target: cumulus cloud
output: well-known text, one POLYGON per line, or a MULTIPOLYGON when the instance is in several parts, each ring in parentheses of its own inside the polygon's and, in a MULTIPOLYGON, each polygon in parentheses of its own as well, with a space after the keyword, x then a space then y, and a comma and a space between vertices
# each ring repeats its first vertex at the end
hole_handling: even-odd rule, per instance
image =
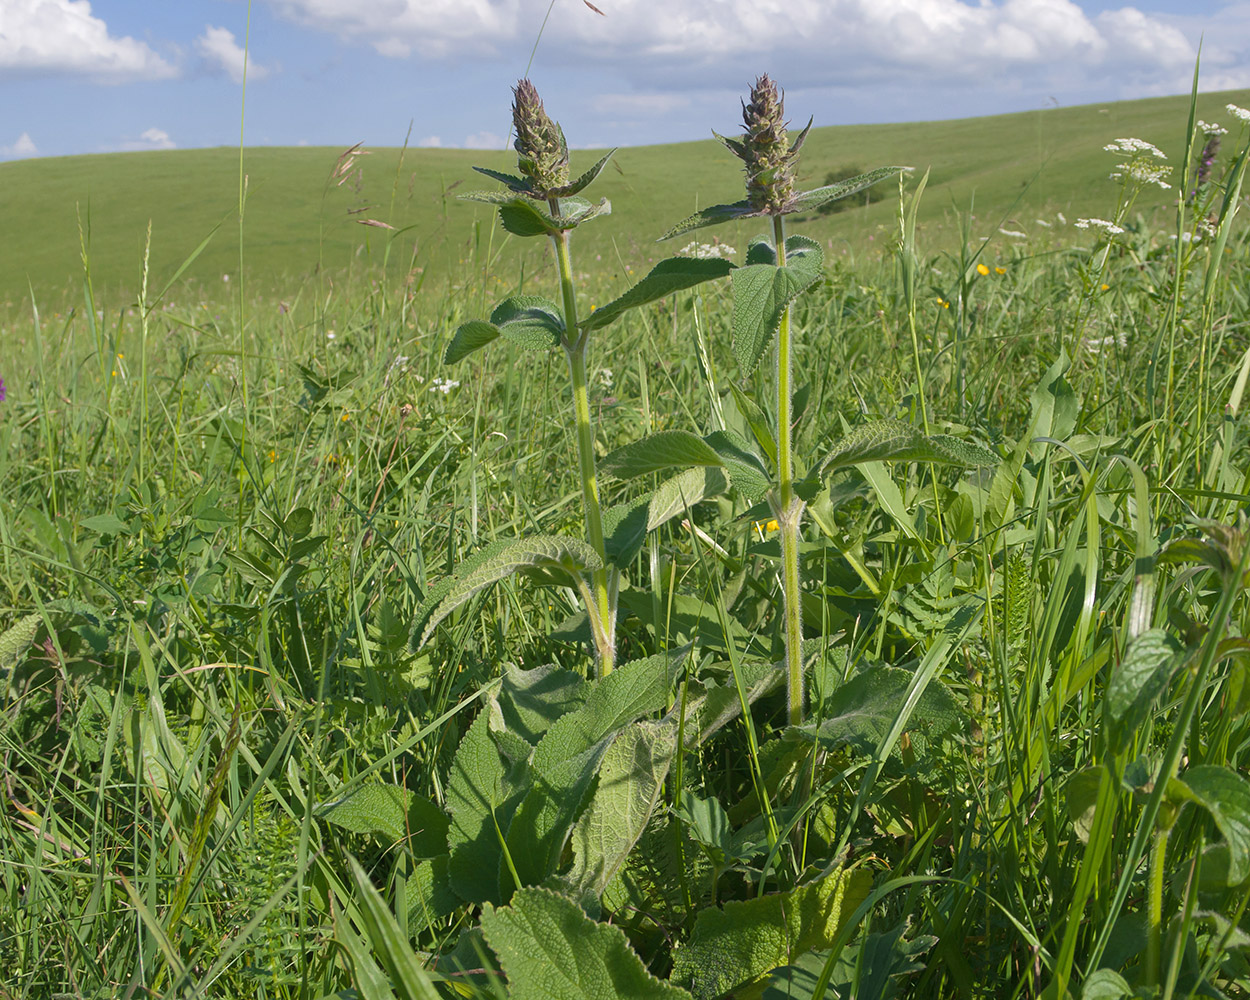
POLYGON ((111 82, 136 79, 156 79, 176 76, 176 69, 147 45, 130 37, 118 37, 111 34, 105 21, 93 15, 89 0, 4 0, 0 5, 0 74, 27 75, 58 73, 80 74, 111 82))
MULTIPOLYGON (((784 5, 748 0, 688 0, 676 5, 649 0, 616 0, 602 5, 604 17, 571 2, 548 25, 542 42, 551 63, 608 65, 645 92, 680 87, 741 87, 744 64, 779 70, 791 87, 835 87, 914 80, 964 82, 994 73, 1088 79, 1134 69, 1171 74, 1192 63, 1196 52, 1184 32, 1129 5, 1091 18, 1073 0, 790 0, 784 5)), ((507 51, 534 34, 546 5, 520 0, 393 0, 365 5, 356 0, 269 0, 282 15, 346 39, 370 44, 385 56, 466 57, 507 51)))
POLYGON ((417 145, 424 148, 437 148, 442 147, 443 143, 440 137, 436 135, 431 135, 420 140, 417 145))
POLYGON ((238 44, 234 34, 224 27, 216 27, 209 25, 195 41, 195 49, 215 71, 223 72, 236 84, 243 84, 245 65, 247 79, 253 81, 262 79, 269 75, 270 70, 248 57, 243 47, 238 44))
POLYGON ((12 145, 0 146, 0 158, 9 159, 14 159, 34 157, 39 155, 37 147, 28 132, 23 132, 12 145))
POLYGON ((489 131, 481 131, 467 136, 464 141, 463 148, 483 150, 500 150, 504 148, 505 140, 496 133, 489 131))
POLYGON ((167 131, 156 127, 151 127, 140 134, 139 138, 123 141, 118 148, 122 151, 140 151, 165 150, 177 148, 176 142, 172 139, 167 131))

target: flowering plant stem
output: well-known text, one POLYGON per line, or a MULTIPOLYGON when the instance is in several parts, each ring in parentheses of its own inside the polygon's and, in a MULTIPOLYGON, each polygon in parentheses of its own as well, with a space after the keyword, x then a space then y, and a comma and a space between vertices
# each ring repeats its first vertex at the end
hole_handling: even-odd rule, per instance
MULTIPOLYGON (((614 666, 615 646, 614 634, 615 616, 611 595, 594 456, 594 434, 591 422, 585 361, 588 333, 579 333, 575 292, 569 247, 569 233, 563 230, 551 236, 558 267, 566 332, 563 344, 567 358, 574 405, 579 464, 579 475, 582 491, 587 540, 600 558, 601 566, 592 571, 591 592, 587 607, 601 677, 610 673, 614 666)), ((553 214, 558 213, 558 203, 552 198, 550 203, 553 214)))
MULTIPOLYGON (((790 725, 799 725, 803 722, 804 700, 801 645, 802 639, 801 600, 798 536, 803 507, 802 501, 795 493, 793 479, 792 430, 792 371, 791 310, 788 305, 782 313, 777 336, 778 491, 777 518, 781 538, 783 605, 789 719, 790 725)), ((783 215, 772 216, 778 267, 785 267, 786 257, 783 215)))

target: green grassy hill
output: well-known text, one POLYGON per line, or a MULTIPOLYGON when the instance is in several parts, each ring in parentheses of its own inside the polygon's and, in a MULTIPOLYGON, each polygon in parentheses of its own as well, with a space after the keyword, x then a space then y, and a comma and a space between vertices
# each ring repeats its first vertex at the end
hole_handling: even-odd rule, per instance
MULTIPOLYGON (((77 295, 82 275, 79 227, 89 234, 91 270, 99 294, 133 296, 140 280, 146 229, 151 222, 151 283, 160 288, 192 251, 220 226, 185 276, 201 285, 193 294, 215 298, 224 274, 238 282, 239 151, 224 148, 84 156, 11 162, 0 165, 6 205, 0 242, 0 306, 22 309, 31 287, 42 304, 77 295)), ((248 181, 243 250, 245 279, 252 291, 294 296, 319 270, 333 277, 381 260, 390 244, 390 266, 421 268, 426 280, 456 275, 488 253, 509 267, 521 267, 532 250, 496 230, 488 207, 455 200, 458 192, 492 184, 471 171, 473 163, 508 169, 512 154, 433 149, 375 149, 357 161, 364 174, 337 185, 331 177, 341 150, 330 148, 260 148, 247 150, 243 162, 248 181), (354 224, 363 217, 387 221, 395 231, 354 224)), ((1011 228, 1042 236, 1039 217, 1061 231, 1055 216, 1108 215, 1116 190, 1106 176, 1116 160, 1101 147, 1121 135, 1154 141, 1176 163, 1181 153, 1188 97, 1171 97, 942 122, 813 129, 801 161, 806 185, 815 186, 838 167, 905 164, 933 171, 922 214, 931 247, 956 237, 955 214, 972 210, 977 235, 992 234, 1017 197, 1011 228)), ((580 252, 638 267, 657 255, 653 237, 697 207, 742 196, 737 161, 711 139, 698 142, 622 149, 590 194, 612 199, 614 214, 578 232, 580 252)), ((884 185, 876 205, 802 223, 805 232, 858 249, 889 235, 896 207, 891 185, 884 185)), ((1225 103, 1250 104, 1250 91, 1202 95, 1198 115, 1209 120, 1226 120, 1225 103)), ((715 231, 724 240, 737 242, 757 228, 747 223, 715 231)), ((734 108, 727 108, 724 120, 708 124, 732 132, 734 108)), ((594 151, 575 153, 574 168, 591 163, 594 151)), ((1159 191, 1142 209, 1163 203, 1167 196, 1159 191)), ((795 122, 810 109, 794 106, 795 122)))

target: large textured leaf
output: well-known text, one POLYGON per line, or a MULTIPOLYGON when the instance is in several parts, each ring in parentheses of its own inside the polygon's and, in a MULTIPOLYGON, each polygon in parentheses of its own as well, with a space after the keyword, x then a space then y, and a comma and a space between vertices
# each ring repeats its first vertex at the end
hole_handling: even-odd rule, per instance
POLYGON ((720 466, 724 464, 722 458, 712 446, 693 433, 679 430, 660 432, 617 449, 604 458, 600 468, 623 480, 677 466, 720 466))
POLYGON ((631 725, 615 739, 600 763, 598 784, 591 802, 578 821, 572 835, 573 867, 560 881, 578 898, 601 895, 607 884, 620 868, 649 821, 660 799, 664 781, 676 749, 677 727, 673 720, 658 723, 644 720, 631 725))
POLYGON ((756 502, 765 496, 771 484, 767 471, 761 461, 743 438, 733 432, 724 430, 711 433, 704 440, 719 455, 734 487, 748 503, 756 502))
POLYGON ((0 636, 0 666, 11 667, 15 665, 21 656, 33 641, 44 620, 43 614, 33 613, 20 618, 0 636))
POLYGON ((451 887, 448 869, 449 855, 442 855, 421 861, 414 869, 408 881, 408 914, 409 924, 414 927, 427 927, 458 908, 462 902, 451 887))
POLYGON ((790 210, 794 212, 805 212, 812 211, 824 204, 851 196, 887 178, 912 168, 898 166, 884 166, 837 183, 798 194, 791 203, 790 210))
POLYGON ((567 838, 603 758, 622 728, 643 716, 663 709, 687 651, 683 649, 626 663, 593 685, 582 707, 565 715, 551 726, 537 746, 531 764, 533 782, 508 829, 508 846, 523 884, 534 884, 554 873, 567 838))
POLYGON ((510 906, 485 910, 480 921, 486 941, 496 953, 509 982, 509 994, 512 1000, 689 1000, 689 993, 650 976, 620 928, 594 922, 574 903, 554 892, 534 888, 517 891, 510 906))
POLYGON ((394 917, 355 858, 348 858, 364 931, 391 978, 393 986, 404 1000, 440 1000, 440 996, 432 980, 412 950, 394 917))
MULTIPOLYGON (((883 666, 873 666, 862 670, 833 692, 824 706, 824 717, 816 727, 816 737, 828 746, 850 745, 866 753, 874 752, 893 724, 913 679, 913 673, 905 669, 883 666)), ((938 739, 957 730, 965 718, 955 698, 940 681, 933 680, 926 688, 911 718, 910 731, 925 738, 938 739)))
POLYGON ((565 329, 564 319, 559 307, 548 299, 538 296, 514 296, 506 299, 496 307, 491 316, 491 324, 497 327, 502 335, 526 349, 547 350, 559 346, 565 329))
POLYGON ((986 448, 945 435, 925 436, 921 430, 903 421, 886 419, 853 428, 826 454, 817 467, 821 472, 828 473, 840 468, 865 462, 890 460, 919 461, 970 466, 995 465, 999 456, 986 448))
POLYGON ((447 816, 431 801, 398 785, 376 782, 360 786, 335 800, 324 804, 318 810, 318 816, 356 834, 380 834, 392 843, 406 842, 407 847, 417 858, 431 858, 446 852, 447 816))
POLYGON ((1150 713, 1158 697, 1162 694, 1177 663, 1176 658, 1181 649, 1179 643, 1162 630, 1152 629, 1132 639, 1125 650, 1124 657, 1113 673, 1107 685, 1103 705, 1112 751, 1117 753, 1123 750, 1150 713))
POLYGON ((502 836, 528 786, 528 763, 506 759, 500 752, 490 730, 503 730, 502 714, 493 700, 480 713, 463 738, 455 756, 448 781, 446 801, 451 817, 447 840, 450 851, 448 870, 452 887, 467 902, 501 901, 500 871, 503 865, 502 836))
POLYGON ((734 264, 722 259, 702 259, 675 257, 661 261, 643 278, 619 297, 592 312, 580 325, 584 329, 596 329, 610 324, 628 310, 659 299, 678 291, 693 287, 704 282, 724 277, 734 269, 734 264))
POLYGON ((676 951, 671 981, 690 989, 696 1000, 711 1000, 740 985, 752 983, 778 967, 791 964, 805 952, 831 947, 843 924, 867 897, 873 881, 869 872, 838 869, 818 881, 786 892, 726 904, 723 909, 713 907, 699 912, 690 942, 676 951))
POLYGON ((823 253, 818 243, 806 237, 793 236, 786 240, 787 260, 785 267, 772 264, 752 264, 735 269, 732 276, 734 295, 733 324, 733 350, 744 375, 753 372, 778 329, 784 311, 795 298, 819 279, 822 273, 823 253))
POLYGON ((609 508, 604 514, 605 547, 609 561, 620 569, 627 569, 640 551, 647 534, 706 498, 716 496, 728 490, 730 483, 725 473, 716 466, 690 468, 663 482, 656 490, 632 501, 609 508))
POLYGON ((529 179, 480 166, 472 166, 474 170, 501 182, 505 184, 513 194, 522 194, 532 190, 532 185, 529 179))
POLYGON ((1239 884, 1250 876, 1250 781, 1230 768, 1211 765, 1198 765, 1187 770, 1182 776, 1182 780, 1194 797, 1212 816, 1229 849, 1228 879, 1230 884, 1239 884))
POLYGON ((585 701, 590 687, 583 677, 571 671, 559 668, 552 663, 527 670, 509 666, 504 673, 499 698, 500 711, 506 728, 531 744, 537 744, 552 725, 569 713, 577 711, 585 701))
POLYGON ((600 568, 601 563, 598 556, 590 546, 580 540, 555 536, 540 536, 531 538, 497 541, 460 566, 449 580, 434 588, 421 607, 414 621, 411 646, 415 651, 426 643, 437 624, 483 589, 515 573, 539 572, 545 575, 565 576, 572 584, 579 573, 600 568))
POLYGON ((712 206, 695 213, 680 222, 659 238, 657 242, 667 240, 700 228, 736 220, 756 214, 746 200, 732 204, 712 206))

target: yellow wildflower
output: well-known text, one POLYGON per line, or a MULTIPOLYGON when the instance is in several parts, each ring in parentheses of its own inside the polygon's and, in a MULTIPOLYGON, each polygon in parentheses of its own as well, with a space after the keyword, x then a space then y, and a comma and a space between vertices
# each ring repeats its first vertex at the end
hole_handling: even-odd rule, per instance
POLYGON ((989 267, 982 263, 978 264, 976 269, 979 275, 983 276, 987 276, 990 272, 989 267))
POLYGON ((1001 266, 997 266, 995 269, 995 273, 1001 275, 1006 273, 1007 269, 1001 266))

